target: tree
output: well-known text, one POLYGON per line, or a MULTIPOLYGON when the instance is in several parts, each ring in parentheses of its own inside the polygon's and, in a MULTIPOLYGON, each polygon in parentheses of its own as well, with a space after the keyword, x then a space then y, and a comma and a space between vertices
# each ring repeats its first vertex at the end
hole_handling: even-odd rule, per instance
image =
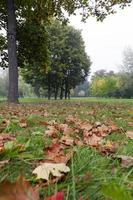
POLYGON ((121 66, 123 71, 127 73, 133 73, 133 49, 132 49, 130 47, 126 48, 123 52, 123 56, 122 65, 121 66))
POLYGON ((22 21, 23 20, 28 20, 32 19, 33 16, 37 19, 40 24, 44 23, 44 21, 48 21, 49 17, 56 17, 62 20, 64 19, 64 10, 68 12, 69 15, 73 14, 78 9, 80 9, 82 13, 83 19, 84 20, 91 15, 96 16, 98 20, 102 20, 109 14, 113 13, 115 5, 119 5, 122 7, 131 3, 131 0, 114 0, 116 1, 109 0, 106 2, 103 0, 98 0, 93 3, 92 1, 84 1, 76 0, 78 1, 69 0, 71 1, 65 0, 60 1, 54 0, 28 0, 30 1, 24 0, 1 0, 0 3, 0 25, 7 31, 8 47, 9 74, 9 93, 8 98, 9 102, 17 103, 18 101, 18 74, 17 51, 16 38, 17 29, 16 31, 17 23, 22 21))
POLYGON ((127 73, 123 72, 118 74, 121 80, 121 87, 119 89, 119 96, 123 98, 133 98, 133 73, 127 73))
POLYGON ((22 73, 26 81, 31 83, 33 86, 40 85, 40 87, 44 87, 47 88, 48 92, 48 96, 49 100, 50 98, 53 93, 56 100, 58 95, 62 99, 64 95, 66 99, 67 98, 70 98, 70 90, 76 87, 79 83, 83 82, 88 75, 91 63, 89 58, 86 53, 84 44, 80 31, 76 30, 72 27, 70 26, 62 25, 58 21, 54 21, 51 25, 47 27, 47 31, 50 37, 49 38, 49 46, 48 44, 50 62, 49 63, 49 69, 47 73, 48 74, 42 73, 41 69, 42 71, 41 65, 37 72, 33 67, 33 64, 32 66, 22 70, 22 73))
POLYGON ((91 83, 91 89, 92 95, 99 97, 116 97, 120 96, 120 92, 119 91, 122 85, 122 82, 120 76, 116 75, 111 75, 106 73, 106 76, 98 76, 94 78, 93 79, 91 83))
POLYGON ((92 77, 92 79, 95 79, 97 77, 102 77, 111 76, 115 76, 114 70, 113 72, 112 70, 108 72, 104 69, 102 69, 97 71, 96 71, 92 77))
POLYGON ((16 36, 16 22, 15 9, 14 5, 13 0, 6 0, 7 12, 7 33, 8 47, 8 51, 9 69, 9 88, 8 101, 12 103, 18 103, 18 71, 17 54, 16 36))
POLYGON ((6 40, 3 34, 0 34, 0 64, 3 69, 7 68, 8 64, 8 63, 7 50, 6 52, 7 48, 7 45, 6 40))

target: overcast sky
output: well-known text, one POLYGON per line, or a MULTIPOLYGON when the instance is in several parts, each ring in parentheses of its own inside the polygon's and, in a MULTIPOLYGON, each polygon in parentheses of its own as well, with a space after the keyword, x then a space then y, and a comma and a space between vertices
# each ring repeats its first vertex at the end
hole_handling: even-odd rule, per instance
POLYGON ((123 10, 118 10, 117 14, 111 15, 106 18, 103 22, 97 22, 93 17, 89 18, 85 24, 81 22, 80 23, 80 18, 79 16, 71 17, 70 19, 71 23, 74 27, 82 30, 82 34, 85 44, 86 48, 86 52, 90 55, 93 64, 91 67, 91 72, 98 71, 96 70, 103 69, 110 70, 119 71, 119 65, 121 64, 122 60, 122 53, 124 49, 125 48, 129 46, 133 49, 133 3, 132 6, 128 7, 123 10))

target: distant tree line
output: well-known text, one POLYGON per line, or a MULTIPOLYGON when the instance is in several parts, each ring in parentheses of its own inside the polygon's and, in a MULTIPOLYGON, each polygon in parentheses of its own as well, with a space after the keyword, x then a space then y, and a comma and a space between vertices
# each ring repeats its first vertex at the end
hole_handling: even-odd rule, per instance
POLYGON ((91 94, 92 96, 101 97, 107 97, 126 98, 133 98, 133 50, 129 47, 125 49, 123 53, 123 58, 122 63, 120 66, 120 72, 116 73, 115 73, 112 71, 108 72, 105 70, 100 70, 96 72, 95 73, 92 78, 91 83, 91 94))

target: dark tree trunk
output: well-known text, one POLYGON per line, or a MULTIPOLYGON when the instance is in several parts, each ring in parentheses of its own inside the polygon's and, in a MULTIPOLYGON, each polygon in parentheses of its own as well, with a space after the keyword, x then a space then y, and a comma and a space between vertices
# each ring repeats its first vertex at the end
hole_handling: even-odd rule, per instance
POLYGON ((55 92, 54 97, 55 95, 55 100, 57 100, 58 94, 58 86, 55 87, 55 92))
POLYGON ((18 96, 19 98, 18 91, 18 70, 17 55, 16 38, 16 20, 14 4, 13 0, 6 0, 7 10, 7 33, 8 47, 8 51, 9 69, 9 85, 8 98, 8 102, 11 103, 18 103, 18 96))
POLYGON ((70 99, 70 89, 68 89, 68 99, 70 99))
POLYGON ((69 74, 67 84, 67 96, 69 100, 70 98, 70 71, 69 74))
POLYGON ((66 80, 65 82, 65 99, 67 99, 68 95, 68 84, 66 80))
POLYGON ((50 101, 51 97, 51 74, 49 74, 48 77, 48 98, 50 101))
POLYGON ((61 86, 60 97, 60 99, 63 99, 63 86, 61 86))

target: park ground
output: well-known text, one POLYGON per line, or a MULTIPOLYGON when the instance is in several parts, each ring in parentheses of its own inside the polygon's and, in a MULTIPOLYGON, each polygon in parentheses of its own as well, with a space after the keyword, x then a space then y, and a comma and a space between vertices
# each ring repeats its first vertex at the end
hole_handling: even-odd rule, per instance
POLYGON ((41 99, 20 99, 20 104, 16 106, 7 104, 1 100, 0 107, 0 186, 7 180, 14 183, 19 176, 23 176, 29 182, 32 187, 38 188, 41 200, 58 192, 63 191, 65 200, 131 200, 133 196, 133 99, 118 99, 82 98, 80 99, 49 101, 41 99), (59 178, 55 177, 51 174, 48 181, 41 179, 36 179, 36 175, 32 173, 35 168, 45 162, 58 163, 64 163, 70 168, 69 172, 64 174, 59 178))

